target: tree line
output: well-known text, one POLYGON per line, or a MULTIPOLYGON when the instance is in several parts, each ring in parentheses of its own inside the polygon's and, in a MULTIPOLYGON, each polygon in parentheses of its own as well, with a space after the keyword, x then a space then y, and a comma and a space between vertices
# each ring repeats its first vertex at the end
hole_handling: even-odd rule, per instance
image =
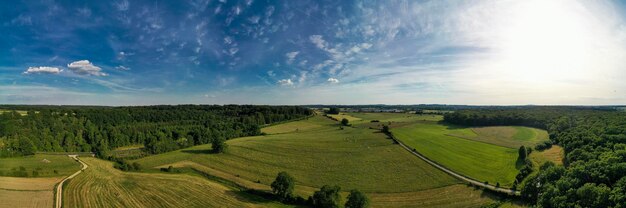
MULTIPOLYGON (((547 148, 553 143, 562 146, 565 152, 564 166, 559 166, 549 162, 542 164, 537 172, 530 175, 523 183, 521 189, 521 196, 530 203, 540 207, 608 207, 621 208, 626 207, 626 113, 619 111, 602 108, 568 107, 527 107, 521 108, 492 110, 486 109, 462 110, 444 116, 444 121, 453 124, 476 126, 507 125, 519 125, 542 128, 548 131, 551 142, 538 145, 535 149, 540 150, 547 148)), ((520 155, 524 154, 521 148, 520 155)))
POLYGON ((170 151, 195 145, 211 143, 216 140, 220 143, 231 138, 246 136, 259 135, 261 125, 301 118, 312 114, 312 111, 304 107, 290 106, 217 105, 179 105, 173 106, 102 107, 88 106, 21 106, 14 108, 28 111, 27 115, 21 115, 16 112, 5 112, 0 115, 0 157, 8 157, 33 154, 38 151, 45 152, 94 152, 99 156, 106 156, 112 149, 123 146, 141 144, 145 146, 144 151, 154 154, 170 151))

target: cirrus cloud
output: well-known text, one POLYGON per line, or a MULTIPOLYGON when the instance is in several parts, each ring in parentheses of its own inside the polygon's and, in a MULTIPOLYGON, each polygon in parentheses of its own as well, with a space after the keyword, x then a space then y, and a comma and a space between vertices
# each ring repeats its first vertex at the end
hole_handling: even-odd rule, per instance
POLYGON ((81 61, 76 61, 71 63, 67 65, 69 70, 70 70, 75 73, 81 75, 86 75, 103 76, 107 76, 107 74, 100 71, 102 70, 100 67, 93 65, 90 61, 86 60, 79 60, 81 61))

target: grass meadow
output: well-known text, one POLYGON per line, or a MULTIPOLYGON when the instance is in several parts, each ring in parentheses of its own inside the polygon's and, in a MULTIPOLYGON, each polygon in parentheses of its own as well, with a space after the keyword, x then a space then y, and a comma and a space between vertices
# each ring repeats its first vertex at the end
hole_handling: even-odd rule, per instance
POLYGON ((393 135, 406 144, 414 148, 420 153, 429 158, 453 170, 465 175, 476 179, 480 181, 487 181, 492 184, 500 183, 503 186, 511 186, 515 180, 519 166, 517 162, 517 149, 504 147, 486 143, 474 141, 446 135, 447 134, 454 134, 471 135, 472 131, 466 128, 449 128, 436 122, 423 122, 392 129, 393 135))
POLYGON ((0 158, 0 176, 36 177, 47 177, 66 176, 80 170, 80 164, 66 155, 56 155, 36 154, 37 155, 7 158, 0 158))

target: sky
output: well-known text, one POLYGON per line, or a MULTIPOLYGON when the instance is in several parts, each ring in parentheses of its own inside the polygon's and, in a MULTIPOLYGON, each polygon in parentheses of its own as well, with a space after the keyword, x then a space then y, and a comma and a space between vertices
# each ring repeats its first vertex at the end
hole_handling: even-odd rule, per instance
POLYGON ((459 104, 482 105, 603 105, 626 104, 626 5, 619 1, 536 0, 470 0, 396 1, 388 0, 346 1, 298 0, 292 1, 246 0, 240 1, 220 0, 143 1, 139 0, 79 1, 30 0, 26 1, 4 1, 0 9, 0 104, 124 105, 189 104, 268 104, 272 105, 327 104, 459 104))

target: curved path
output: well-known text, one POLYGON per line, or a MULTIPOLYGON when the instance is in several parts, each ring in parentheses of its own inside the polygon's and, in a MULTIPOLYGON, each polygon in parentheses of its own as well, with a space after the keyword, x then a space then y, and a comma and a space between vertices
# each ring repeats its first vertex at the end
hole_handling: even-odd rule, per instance
POLYGON ((443 166, 438 164, 417 152, 412 150, 412 149, 397 139, 392 135, 390 135, 392 139, 405 149, 426 162, 435 167, 461 180, 472 184, 481 187, 494 191, 508 194, 517 196, 521 195, 519 191, 503 188, 498 187, 491 185, 489 185, 471 178, 465 176, 455 172, 443 166))
POLYGON ((78 171, 64 179, 60 182, 59 183, 56 188, 56 193, 55 208, 61 208, 62 206, 62 188, 65 181, 72 178, 81 173, 86 169, 89 168, 87 167, 89 166, 79 159, 77 155, 67 155, 82 164, 82 166, 81 170, 78 171))

